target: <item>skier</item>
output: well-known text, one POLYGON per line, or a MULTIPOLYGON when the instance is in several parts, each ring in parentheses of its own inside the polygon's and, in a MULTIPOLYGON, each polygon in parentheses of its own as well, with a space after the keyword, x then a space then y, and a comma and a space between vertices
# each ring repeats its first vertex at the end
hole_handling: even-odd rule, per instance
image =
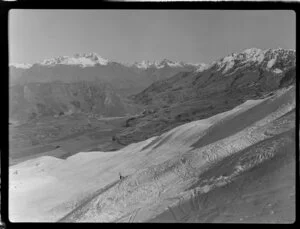
POLYGON ((123 177, 119 171, 119 174, 120 180, 124 179, 124 175, 123 177))

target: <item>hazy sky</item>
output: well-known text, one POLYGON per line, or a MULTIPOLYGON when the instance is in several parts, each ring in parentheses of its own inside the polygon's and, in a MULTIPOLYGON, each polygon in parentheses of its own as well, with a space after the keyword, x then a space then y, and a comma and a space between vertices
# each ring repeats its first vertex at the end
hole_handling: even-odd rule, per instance
POLYGON ((124 62, 131 62, 145 60, 159 60, 166 58, 176 61, 201 62, 208 63, 228 54, 253 47, 264 49, 281 47, 282 48, 295 49, 295 11, 233 11, 181 10, 60 10, 11 10, 9 21, 9 53, 10 63, 33 63, 48 58, 64 55, 72 55, 76 53, 86 53, 95 52, 106 59, 124 62))

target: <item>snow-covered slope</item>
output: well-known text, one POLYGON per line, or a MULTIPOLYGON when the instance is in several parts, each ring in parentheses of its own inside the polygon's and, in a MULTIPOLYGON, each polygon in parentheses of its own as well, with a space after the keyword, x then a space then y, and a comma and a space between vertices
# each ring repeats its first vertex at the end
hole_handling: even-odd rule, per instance
MULTIPOLYGON (((278 67, 281 68, 283 64, 295 65, 295 56, 296 58, 295 50, 289 50, 280 48, 263 50, 256 48, 250 48, 238 53, 233 53, 230 55, 224 57, 217 61, 213 62, 204 69, 213 68, 211 67, 216 67, 218 72, 221 70, 223 74, 227 73, 241 67, 257 66, 261 66, 266 69, 273 71, 278 72, 278 67)), ((280 70, 285 71, 285 68, 280 70)))
MULTIPOLYGON (((295 59, 295 50, 289 50, 280 48, 274 49, 270 49, 264 50, 256 48, 250 48, 244 50, 240 52, 233 53, 209 64, 201 63, 187 63, 182 61, 178 62, 166 59, 159 61, 146 61, 136 62, 132 64, 131 63, 117 63, 119 64, 125 67, 131 67, 141 69, 146 69, 153 68, 160 69, 166 67, 176 68, 189 67, 195 67, 198 72, 208 69, 214 66, 218 66, 218 69, 222 69, 224 74, 236 65, 258 64, 262 64, 267 65, 264 67, 271 69, 275 63, 285 61, 290 58, 294 63, 295 59)), ((109 64, 113 64, 118 62, 110 61, 102 57, 96 53, 90 53, 86 54, 75 54, 72 56, 61 56, 44 60, 36 64, 44 66, 67 65, 75 65, 83 67, 91 67, 96 65, 100 65, 104 66, 109 64)), ((33 64, 18 63, 9 65, 18 68, 26 69, 33 66, 33 64)))
POLYGON ((108 60, 103 58, 96 53, 90 53, 88 54, 76 54, 73 56, 63 56, 55 58, 47 59, 43 61, 40 63, 41 65, 52 66, 60 64, 67 65, 77 65, 83 67, 88 67, 97 65, 106 65, 110 62, 108 60))
MULTIPOLYGON (((140 62, 130 63, 121 63, 108 60, 102 57, 96 53, 90 53, 86 54, 75 54, 72 56, 61 56, 43 60, 43 61, 34 64, 43 66, 47 66, 52 67, 58 65, 74 65, 82 67, 92 67, 98 65, 104 66, 109 65, 119 64, 125 67, 131 67, 140 69, 144 69, 153 68, 160 69, 166 67, 174 68, 193 67, 195 68, 206 64, 200 63, 201 64, 195 63, 178 62, 165 59, 158 61, 147 61, 145 60, 140 62)), ((16 63, 17 64, 11 64, 10 66, 17 68, 27 69, 33 66, 33 64, 29 64, 21 63, 20 64, 16 63)))
MULTIPOLYGON (((12 222, 25 221, 78 221, 93 222, 116 221, 126 217, 138 221, 144 221, 152 218, 177 202, 177 197, 188 198, 192 192, 186 189, 196 183, 200 175, 216 162, 264 140, 293 129, 295 124, 293 119, 287 119, 295 110, 295 88, 291 87, 277 92, 272 96, 264 99, 248 101, 229 111, 215 115, 207 119, 191 122, 180 126, 162 135, 138 143, 132 144, 118 151, 106 153, 100 152, 79 153, 64 160, 48 157, 43 157, 24 162, 9 168, 9 217, 12 222), (227 122, 231 126, 227 134, 219 131, 220 127, 225 126, 227 122), (114 184, 120 172, 127 177, 122 181, 114 184), (241 118, 246 123, 244 128, 238 128, 241 118), (113 183, 106 191, 100 189, 113 183), (213 142, 209 143, 208 138, 214 138, 213 142)), ((215 185, 196 187, 202 192, 207 192, 217 186, 222 186, 227 181, 215 179, 215 185)), ((264 160, 272 157, 275 145, 269 149, 268 157, 264 157, 254 163, 260 163, 264 160)), ((254 166, 239 167, 239 173, 254 166)), ((237 173, 227 175, 232 180, 237 173)))
POLYGON ((161 60, 163 61, 146 61, 136 62, 133 64, 129 64, 129 66, 130 66, 142 69, 154 68, 158 69, 166 67, 176 68, 187 67, 199 67, 206 64, 201 63, 199 64, 192 63, 178 62, 173 61, 166 59, 161 60))
POLYGON ((32 67, 32 64, 17 63, 13 63, 9 65, 9 67, 13 67, 21 69, 27 69, 32 67))

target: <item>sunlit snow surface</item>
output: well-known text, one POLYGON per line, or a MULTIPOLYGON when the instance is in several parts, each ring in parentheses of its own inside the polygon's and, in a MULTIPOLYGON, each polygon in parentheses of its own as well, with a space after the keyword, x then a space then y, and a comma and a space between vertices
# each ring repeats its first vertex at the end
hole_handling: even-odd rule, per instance
POLYGON ((96 53, 92 53, 88 54, 76 54, 73 56, 63 56, 55 58, 47 59, 41 62, 40 64, 42 65, 51 66, 59 64, 70 65, 78 65, 84 67, 94 66, 97 64, 103 65, 107 65, 109 61, 103 58, 99 55, 96 53))
POLYGON ((12 66, 17 68, 26 69, 30 68, 32 65, 30 64, 18 63, 14 63, 9 65, 10 66, 12 66))
POLYGON ((282 73, 282 70, 281 70, 277 68, 273 70, 273 72, 278 74, 282 73))
MULTIPOLYGON (((70 157, 65 160, 47 156, 23 162, 9 168, 9 219, 14 222, 25 221, 37 221, 41 222, 56 221, 108 222, 117 221, 124 217, 129 217, 135 221, 145 221, 164 211, 178 201, 172 197, 190 198, 192 192, 185 189, 198 181, 198 176, 216 162, 257 143, 288 130, 294 128, 294 122, 286 121, 275 125, 276 120, 295 109, 295 87, 276 92, 273 96, 264 99, 247 101, 234 109, 211 117, 207 119, 195 121, 177 127, 164 134, 138 143, 132 144, 118 151, 112 152, 97 152, 79 153, 70 157), (246 123, 250 116, 257 117, 254 121, 244 128, 205 145, 194 147, 202 139, 209 138, 210 134, 214 134, 214 127, 225 125, 236 117, 242 117, 246 123), (119 179, 118 174, 119 172, 128 177, 102 193, 97 191, 119 179)), ((195 189, 204 193, 230 182, 237 174, 253 166, 247 165, 237 165, 234 172, 224 177, 219 177, 195 189)), ((271 147, 268 155, 254 163, 258 163, 273 156, 271 147)), ((239 125, 240 123, 234 123, 231 125, 239 125)))
MULTIPOLYGON (((201 72, 205 70, 209 69, 214 66, 217 66, 217 70, 222 72, 224 74, 228 73, 231 70, 237 69, 254 64, 259 68, 259 67, 263 69, 269 70, 277 63, 278 59, 277 57, 280 55, 282 59, 287 59, 291 58, 291 59, 295 58, 295 50, 288 50, 280 48, 263 50, 256 48, 249 48, 251 49, 246 49, 241 52, 236 52, 224 57, 217 61, 213 61, 212 63, 208 64, 200 64, 196 72, 201 72), (266 65, 263 65, 264 61, 266 61, 266 65)), ((275 69, 273 73, 280 73, 283 69, 275 69)))
MULTIPOLYGON (((192 67, 196 68, 195 72, 202 72, 216 65, 224 74, 228 72, 235 67, 239 68, 241 66, 254 63, 257 65, 263 64, 262 63, 267 60, 267 65, 262 67, 268 70, 274 66, 278 60, 276 59, 279 53, 282 59, 295 58, 295 50, 290 50, 278 48, 276 49, 272 49, 262 50, 258 48, 250 48, 242 51, 238 53, 233 53, 209 64, 201 63, 178 62, 165 59, 158 61, 150 61, 144 60, 140 62, 130 63, 119 63, 127 67, 132 67, 145 70, 149 68, 161 69, 167 67, 173 68, 192 67), (237 61, 240 64, 236 64, 237 61)), ((72 56, 61 56, 54 58, 46 59, 37 64, 39 65, 51 67, 58 65, 68 65, 79 66, 83 68, 87 67, 91 67, 99 65, 105 66, 114 63, 102 57, 96 53, 90 53, 88 54, 76 54, 72 56)), ((9 65, 21 69, 25 69, 30 68, 33 64, 16 63, 9 65)))

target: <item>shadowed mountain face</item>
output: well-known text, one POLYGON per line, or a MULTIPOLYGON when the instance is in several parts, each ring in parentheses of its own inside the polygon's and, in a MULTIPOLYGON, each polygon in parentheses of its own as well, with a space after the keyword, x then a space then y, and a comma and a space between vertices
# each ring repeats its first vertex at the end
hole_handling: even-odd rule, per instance
POLYGON ((236 106, 249 99, 255 99, 264 97, 269 93, 280 88, 286 87, 295 83, 295 51, 281 49, 267 50, 263 51, 259 49, 249 49, 239 53, 234 53, 219 60, 214 62, 206 67, 193 72, 182 72, 168 79, 162 80, 154 83, 143 91, 131 97, 135 102, 149 107, 149 110, 138 117, 128 120, 128 128, 117 136, 118 141, 124 144, 140 141, 164 132, 178 125, 194 120, 206 118, 221 112, 231 109, 236 106))

